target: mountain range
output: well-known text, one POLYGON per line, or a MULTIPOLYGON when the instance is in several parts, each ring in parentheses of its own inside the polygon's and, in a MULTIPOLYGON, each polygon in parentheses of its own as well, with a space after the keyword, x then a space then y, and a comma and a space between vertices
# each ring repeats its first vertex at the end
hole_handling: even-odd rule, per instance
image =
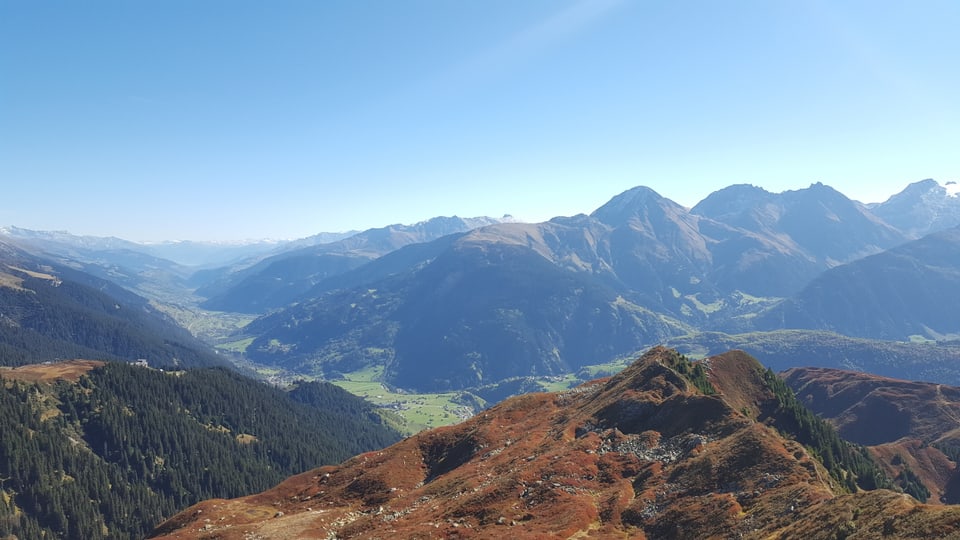
POLYGON ((216 269, 195 270, 154 256, 125 241, 5 229, 22 251, 115 282, 164 306, 191 304, 190 317, 217 318, 216 309, 261 316, 226 340, 243 344, 245 358, 270 370, 330 378, 372 366, 383 369, 382 381, 398 387, 428 391, 475 388, 521 377, 559 376, 621 357, 654 344, 683 337, 692 348, 704 348, 690 341, 718 332, 731 336, 791 329, 834 332, 853 337, 886 340, 948 340, 959 330, 948 312, 955 279, 958 233, 945 227, 960 219, 954 187, 925 179, 878 205, 863 205, 822 184, 776 194, 745 183, 718 190, 689 210, 642 186, 625 191, 591 213, 531 224, 505 218, 437 218, 409 226, 394 225, 347 236, 320 235, 216 269))
MULTIPOLYGON (((108 254, 112 252, 133 252, 164 260, 166 265, 172 263, 181 266, 195 268, 220 267, 279 249, 288 242, 265 240, 238 242, 168 241, 158 242, 135 242, 114 237, 78 236, 65 231, 36 231, 13 226, 0 227, 0 235, 8 241, 22 243, 41 248, 47 253, 67 256, 97 254, 108 254)), ((348 233, 323 233, 297 241, 301 245, 335 241, 356 233, 352 231, 348 233)))
POLYGON ((956 233, 947 230, 918 240, 880 219, 876 212, 905 215, 903 199, 919 188, 912 186, 887 203, 869 208, 820 183, 805 189, 776 194, 741 184, 717 191, 689 211, 643 186, 626 191, 592 213, 535 224, 513 223, 497 224, 392 251, 368 263, 319 281, 285 308, 257 319, 243 330, 253 340, 245 352, 254 362, 282 369, 333 376, 374 364, 385 366, 384 381, 402 387, 433 391, 473 387, 512 377, 558 375, 619 357, 674 337, 707 331, 735 334, 786 329, 825 330, 874 339, 943 339, 954 333, 954 319, 945 313, 949 302, 926 308, 939 291, 953 291, 949 257, 958 250, 956 233), (901 261, 898 267, 889 263, 891 257, 901 261))
MULTIPOLYGON (((805 189, 775 193, 745 184, 720 189, 689 210, 642 186, 625 191, 591 213, 531 224, 505 218, 436 218, 409 226, 395 225, 342 237, 322 234, 220 268, 196 270, 155 257, 126 241, 4 229, 32 253, 115 282, 165 305, 183 304, 261 316, 229 339, 247 344, 243 353, 254 363, 289 373, 333 377, 370 366, 383 366, 383 382, 406 388, 435 391, 478 387, 517 377, 556 376, 620 357, 671 338, 720 332, 730 335, 798 329, 885 340, 948 340, 959 330, 948 312, 954 284, 958 235, 946 227, 960 220, 955 187, 927 180, 913 184, 884 203, 865 206, 818 182, 805 189)), ((200 317, 218 316, 205 310, 200 317)))
POLYGON ((196 294, 207 298, 201 306, 214 310, 259 313, 284 306, 298 299, 323 279, 346 272, 407 245, 424 243, 438 238, 511 219, 508 215, 501 219, 483 217, 463 218, 454 216, 435 218, 411 225, 397 224, 365 231, 328 243, 308 245, 289 249, 238 268, 228 268, 199 274, 194 281, 200 285, 196 294))

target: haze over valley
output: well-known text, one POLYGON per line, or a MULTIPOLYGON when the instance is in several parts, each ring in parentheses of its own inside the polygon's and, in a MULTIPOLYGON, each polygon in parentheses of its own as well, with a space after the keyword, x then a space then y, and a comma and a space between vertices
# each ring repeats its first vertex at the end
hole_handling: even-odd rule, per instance
POLYGON ((340 236, 322 233, 296 241, 232 246, 228 262, 220 244, 168 243, 194 260, 192 266, 161 257, 157 245, 6 227, 2 231, 10 256, 28 257, 32 266, 43 266, 42 259, 89 274, 149 299, 144 305, 169 321, 175 321, 213 348, 221 361, 282 382, 304 377, 333 381, 401 411, 425 408, 419 393, 448 394, 446 405, 413 421, 408 430, 446 423, 517 392, 568 385, 614 369, 641 350, 666 341, 695 356, 741 347, 783 369, 797 364, 778 350, 828 345, 845 353, 815 355, 824 367, 851 367, 888 375, 960 384, 952 343, 960 330, 949 313, 954 290, 960 203, 952 184, 928 180, 912 183, 883 203, 864 205, 823 184, 776 194, 751 185, 733 185, 713 193, 688 209, 642 185, 625 191, 590 213, 530 223, 504 218, 437 217, 411 225, 396 225, 340 236), (922 358, 908 362, 876 361, 878 350, 895 358, 922 358), (916 351, 939 351, 933 360, 916 351))

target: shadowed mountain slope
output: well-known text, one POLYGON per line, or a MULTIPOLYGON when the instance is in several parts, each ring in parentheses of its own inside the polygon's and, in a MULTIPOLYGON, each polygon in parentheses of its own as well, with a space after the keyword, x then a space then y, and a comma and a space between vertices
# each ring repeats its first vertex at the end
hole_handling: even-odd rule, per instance
POLYGON ((892 340, 905 340, 914 335, 937 339, 949 338, 960 334, 960 320, 955 315, 955 306, 960 305, 960 227, 936 233, 889 250, 830 270, 815 279, 798 294, 756 318, 757 329, 801 328, 829 330, 851 336, 892 340))
POLYGON ((158 367, 186 367, 228 365, 225 361, 141 297, 113 283, 47 259, 43 259, 4 242, 0 242, 0 365, 17 365, 77 357, 133 360, 143 358, 158 367))
POLYGON ((555 375, 569 372, 598 357, 612 357, 634 351, 639 343, 685 332, 683 325, 630 303, 605 286, 583 275, 559 269, 527 246, 503 244, 481 245, 464 243, 441 254, 417 271, 390 277, 356 289, 333 292, 251 323, 247 330, 258 337, 246 351, 257 362, 298 370, 315 369, 317 364, 328 373, 352 371, 378 361, 387 366, 387 381, 399 386, 429 390, 469 387, 524 375, 555 375))

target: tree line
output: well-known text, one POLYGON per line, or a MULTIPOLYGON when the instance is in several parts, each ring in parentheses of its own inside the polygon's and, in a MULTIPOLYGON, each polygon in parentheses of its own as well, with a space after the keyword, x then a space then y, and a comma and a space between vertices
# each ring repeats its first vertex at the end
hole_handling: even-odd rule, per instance
POLYGON ((776 428, 805 446, 820 460, 831 476, 849 491, 854 492, 859 488, 869 490, 882 488, 896 489, 893 483, 871 457, 865 448, 842 439, 831 425, 813 413, 803 405, 786 383, 769 368, 762 372, 763 381, 776 400, 776 407, 768 417, 776 428))

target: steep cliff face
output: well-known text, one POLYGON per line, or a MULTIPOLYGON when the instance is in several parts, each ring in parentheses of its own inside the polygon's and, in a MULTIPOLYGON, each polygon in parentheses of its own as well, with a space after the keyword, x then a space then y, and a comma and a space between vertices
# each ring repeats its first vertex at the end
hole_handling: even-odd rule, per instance
MULTIPOLYGON (((747 537, 760 539, 787 529, 804 531, 798 519, 817 521, 841 488, 834 478, 801 444, 783 437, 774 426, 784 429, 783 408, 758 361, 740 352, 728 353, 695 365, 668 349, 655 348, 619 375, 556 394, 530 394, 511 399, 459 425, 422 433, 381 451, 360 455, 337 466, 325 467, 291 478, 265 493, 234 500, 210 500, 187 510, 156 529, 156 538, 178 538, 493 538, 508 535, 520 538, 610 537, 628 535, 633 538, 747 537)), ((869 508, 898 515, 920 507, 894 494, 871 498, 869 508)), ((859 495, 845 498, 841 508, 858 507, 865 500, 859 495)), ((960 524, 960 511, 948 514, 960 524)))

